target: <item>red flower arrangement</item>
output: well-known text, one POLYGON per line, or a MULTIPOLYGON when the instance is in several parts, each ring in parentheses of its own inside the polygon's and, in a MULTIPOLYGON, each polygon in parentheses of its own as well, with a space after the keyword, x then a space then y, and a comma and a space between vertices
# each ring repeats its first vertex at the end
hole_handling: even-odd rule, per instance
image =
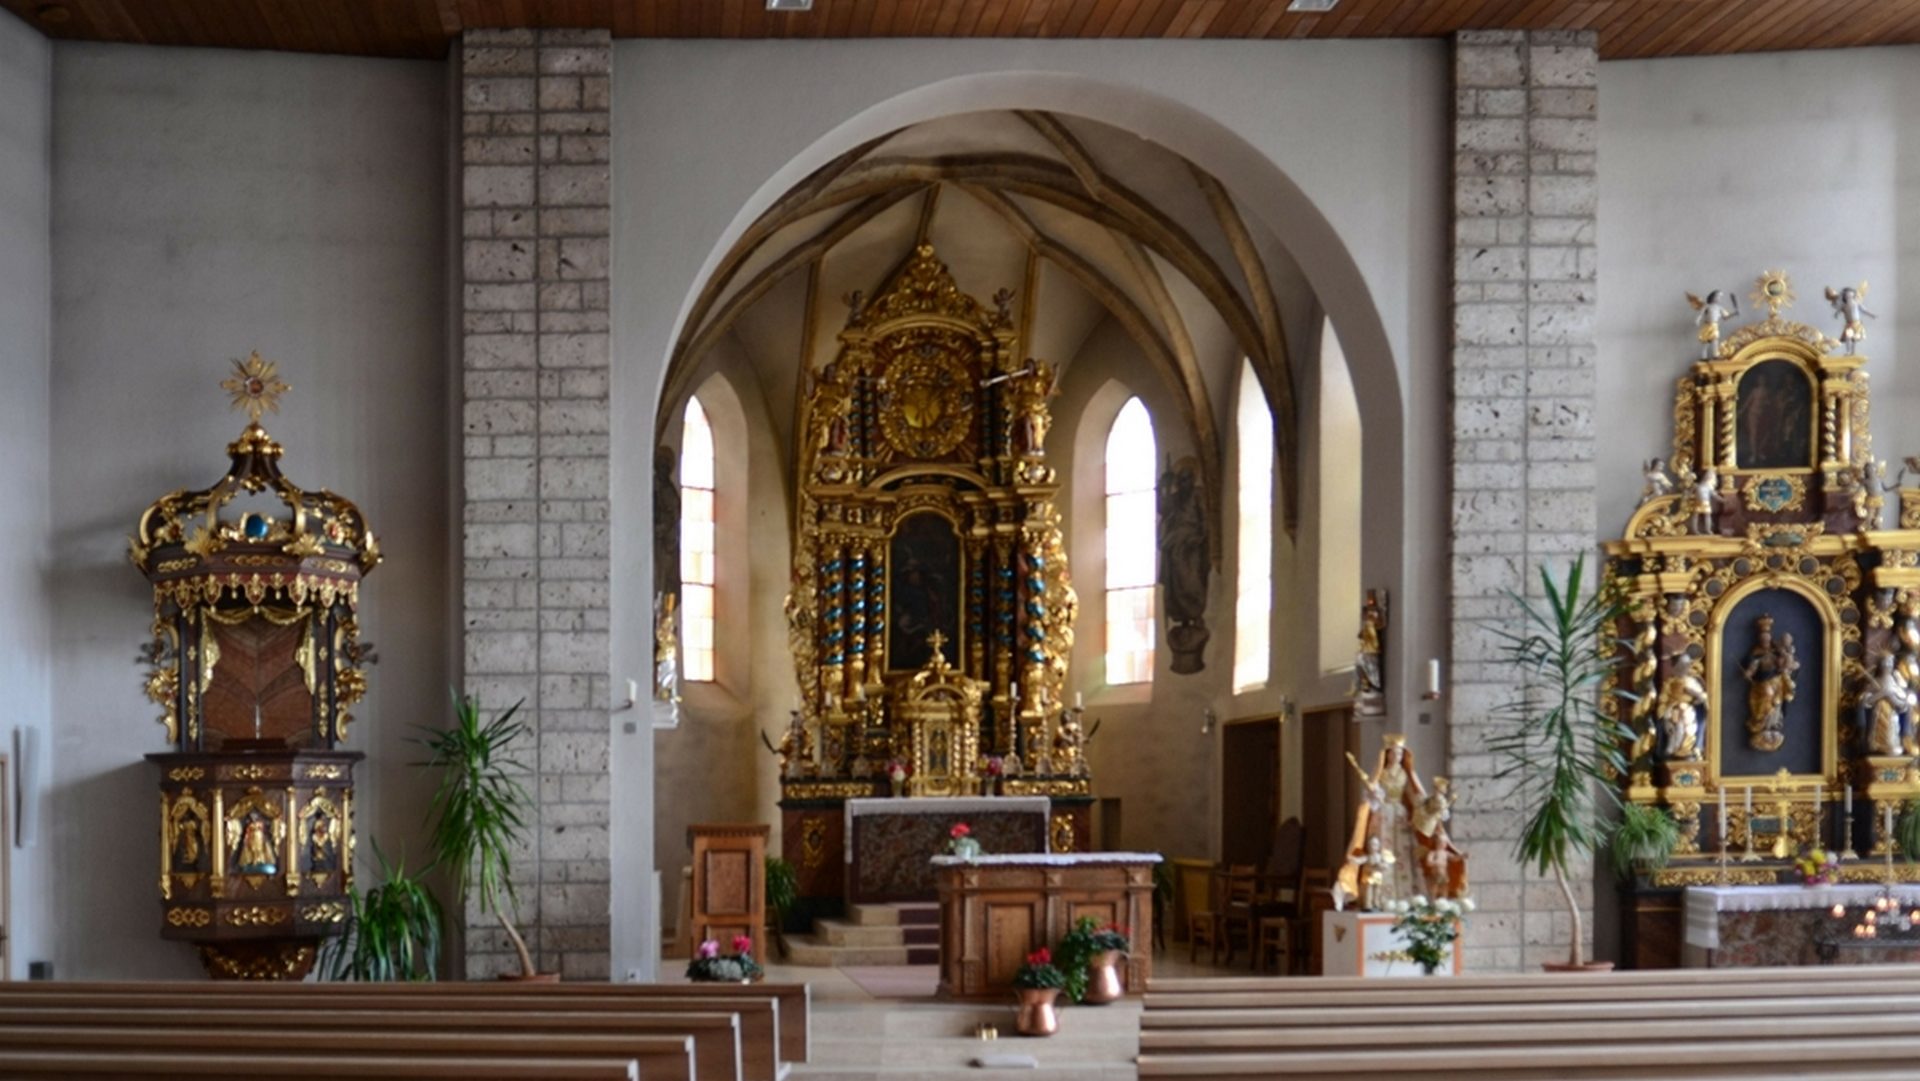
POLYGON ((950 838, 959 839, 970 836, 971 832, 970 826, 963 822, 953 824, 949 832, 950 838))

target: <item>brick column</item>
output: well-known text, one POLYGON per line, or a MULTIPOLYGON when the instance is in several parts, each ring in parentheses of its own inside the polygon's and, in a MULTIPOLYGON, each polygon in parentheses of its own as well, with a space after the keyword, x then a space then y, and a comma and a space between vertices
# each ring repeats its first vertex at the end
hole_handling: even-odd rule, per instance
MULTIPOLYGON (((516 865, 520 926, 541 968, 575 978, 606 978, 609 967, 608 721, 609 477, 608 421, 610 192, 609 111, 610 36, 604 31, 478 30, 463 35, 461 59, 462 369, 464 384, 464 688, 492 711, 524 698, 521 714, 534 733, 524 756, 537 809, 516 865)), ((466 974, 480 978, 515 967, 515 958, 493 919, 468 905, 465 915, 466 974)))
MULTIPOLYGON (((1521 872, 1512 854, 1520 818, 1485 749, 1495 707, 1518 694, 1488 621, 1514 617, 1502 591, 1524 588, 1536 594, 1539 566, 1560 567, 1595 544, 1594 366, 1596 357, 1597 50, 1591 32, 1473 31, 1455 35, 1455 131, 1451 569, 1453 682, 1450 768, 1461 787, 1454 836, 1470 854, 1475 895, 1481 906, 1470 931, 1472 965, 1492 969, 1530 968, 1565 955, 1572 930, 1556 885, 1521 872)), ((1591 872, 1583 868, 1577 883, 1592 938, 1591 872)))

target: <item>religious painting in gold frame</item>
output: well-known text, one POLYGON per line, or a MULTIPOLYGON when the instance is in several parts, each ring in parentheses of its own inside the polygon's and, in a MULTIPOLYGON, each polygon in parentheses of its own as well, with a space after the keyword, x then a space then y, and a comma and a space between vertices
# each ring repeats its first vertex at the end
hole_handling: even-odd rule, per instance
MULTIPOLYGON (((1723 787, 1761 787, 1779 783, 1782 768, 1795 785, 1836 784, 1842 656, 1841 612, 1831 599, 1800 574, 1764 569, 1725 587, 1715 602, 1706 627, 1706 684, 1712 691, 1707 711, 1711 773, 1723 787), (1770 748, 1764 745, 1769 728, 1765 723, 1768 688, 1786 701, 1768 702, 1778 709, 1778 743, 1770 748), (1779 663, 1783 645, 1794 654, 1790 665, 1779 663)), ((1752 556, 1734 562, 1753 566, 1752 556)))

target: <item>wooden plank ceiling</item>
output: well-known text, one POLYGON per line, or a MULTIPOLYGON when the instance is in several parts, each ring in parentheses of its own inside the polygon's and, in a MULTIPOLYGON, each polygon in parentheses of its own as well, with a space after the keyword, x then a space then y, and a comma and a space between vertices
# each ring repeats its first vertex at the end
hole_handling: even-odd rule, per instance
POLYGON ((465 28, 526 27, 609 27, 616 37, 761 39, 952 37, 1305 39, 1444 36, 1460 29, 1591 29, 1597 31, 1603 58, 1616 59, 1920 43, 1920 0, 1342 0, 1326 14, 1288 13, 1285 0, 816 0, 810 13, 768 12, 763 0, 0 0, 0 5, 57 39, 407 57, 444 57, 450 41, 465 28))

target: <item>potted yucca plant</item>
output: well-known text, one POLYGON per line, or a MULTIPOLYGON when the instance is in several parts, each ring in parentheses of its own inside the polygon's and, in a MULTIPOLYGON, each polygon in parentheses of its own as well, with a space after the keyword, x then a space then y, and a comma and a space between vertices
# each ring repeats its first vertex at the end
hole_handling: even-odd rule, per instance
POLYGON ((1539 571, 1542 596, 1539 601, 1509 592, 1521 615, 1518 629, 1495 625, 1505 654, 1522 679, 1519 697, 1497 709, 1504 726, 1488 745, 1503 764, 1495 777, 1511 780, 1525 822, 1514 849, 1520 862, 1554 878, 1564 898, 1573 931, 1567 963, 1546 965, 1551 970, 1611 969, 1611 963, 1589 963, 1584 954, 1584 922, 1568 873, 1578 856, 1594 854, 1608 838, 1607 813, 1619 804, 1616 782, 1626 772, 1626 730, 1603 705, 1603 686, 1614 664, 1618 643, 1611 637, 1622 609, 1617 591, 1588 584, 1583 554, 1557 579, 1544 567, 1539 571))
POLYGON ((454 695, 455 724, 447 729, 428 729, 419 742, 431 752, 425 766, 440 771, 440 781, 430 808, 431 839, 437 862, 449 869, 462 896, 473 896, 481 908, 496 917, 519 958, 522 980, 553 980, 558 975, 537 973, 527 947, 514 922, 517 897, 512 879, 511 852, 523 836, 533 801, 520 779, 526 768, 511 757, 517 743, 530 733, 525 725, 513 719, 524 699, 487 722, 476 698, 454 695))
POLYGON ((340 935, 328 939, 320 949, 316 965, 317 978, 330 981, 379 981, 422 982, 436 979, 443 938, 444 914, 437 900, 420 879, 405 870, 403 857, 399 864, 388 864, 377 845, 373 846, 381 884, 369 890, 350 893, 348 911, 340 935))

